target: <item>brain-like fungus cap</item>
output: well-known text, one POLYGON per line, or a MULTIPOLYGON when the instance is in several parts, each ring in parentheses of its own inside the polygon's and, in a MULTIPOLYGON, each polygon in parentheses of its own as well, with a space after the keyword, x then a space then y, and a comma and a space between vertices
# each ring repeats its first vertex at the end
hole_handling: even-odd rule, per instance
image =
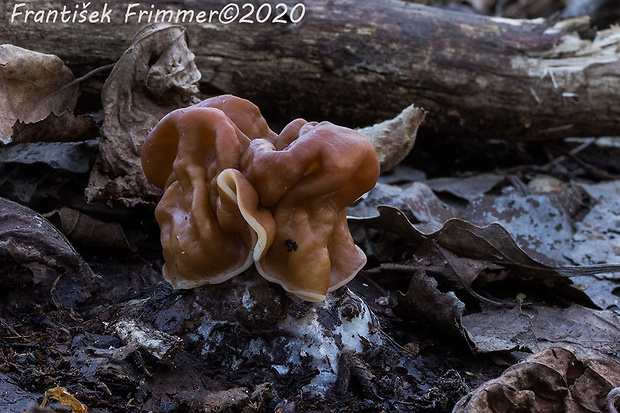
POLYGON ((221 282, 245 270, 254 262, 262 277, 281 285, 288 291, 308 301, 322 301, 327 293, 343 285, 353 278, 366 262, 365 254, 354 244, 346 220, 346 207, 375 185, 379 172, 379 165, 373 146, 360 133, 327 122, 309 123, 301 119, 294 120, 278 135, 271 131, 257 107, 247 100, 228 95, 206 100, 191 108, 177 110, 164 117, 149 135, 142 149, 143 168, 148 179, 165 191, 156 209, 165 261, 164 275, 175 288, 190 288, 204 284, 221 282))
POLYGON ((238 132, 228 117, 219 109, 194 106, 187 109, 179 109, 164 117, 150 133, 142 149, 142 163, 147 179, 165 191, 154 213, 161 229, 161 240, 165 261, 163 272, 166 279, 176 288, 190 288, 209 283, 219 283, 245 270, 252 264, 253 234, 244 221, 236 205, 232 205, 229 196, 221 197, 217 185, 217 178, 221 171, 238 165, 241 153, 238 132))
POLYGON ((323 301, 327 292, 338 288, 352 279, 366 262, 365 254, 354 243, 346 221, 346 207, 375 186, 379 173, 379 164, 372 144, 357 132, 327 122, 307 123, 302 120, 296 120, 287 126, 273 143, 262 139, 254 139, 241 158, 241 171, 258 194, 260 205, 273 214, 276 231, 272 244, 256 263, 259 273, 268 280, 279 283, 288 291, 308 301, 323 301))

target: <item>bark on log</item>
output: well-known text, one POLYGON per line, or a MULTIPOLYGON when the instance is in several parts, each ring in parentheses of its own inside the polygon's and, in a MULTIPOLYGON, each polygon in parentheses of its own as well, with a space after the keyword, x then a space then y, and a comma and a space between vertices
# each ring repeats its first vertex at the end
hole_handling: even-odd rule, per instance
MULTIPOLYGON (((570 25, 560 32, 545 32, 544 22, 528 22, 482 17, 426 7, 399 0, 315 0, 306 4, 306 13, 299 23, 275 24, 238 24, 245 10, 239 1, 240 15, 235 23, 224 25, 216 19, 210 24, 185 24, 190 35, 190 44, 202 75, 201 88, 205 93, 231 93, 248 98, 262 108, 267 119, 286 121, 298 116, 310 119, 330 120, 350 126, 363 126, 394 116, 411 103, 428 110, 427 125, 420 134, 452 134, 464 137, 519 139, 556 139, 572 136, 618 135, 620 128, 620 107, 617 103, 620 86, 620 29, 600 32, 594 42, 579 39, 576 31, 584 25, 570 25)), ((24 47, 59 55, 80 75, 94 67, 115 61, 129 44, 140 25, 135 18, 123 22, 126 3, 106 2, 112 11, 111 22, 102 24, 42 23, 10 21, 15 2, 9 1, 1 6, 4 12, 0 24, 0 40, 24 47)), ((172 9, 220 11, 229 0, 192 1, 175 2, 156 0, 136 6, 134 11, 172 9)), ((30 1, 22 9, 38 10, 62 9, 63 1, 30 1)), ((102 10, 100 3, 89 7, 91 11, 102 10)), ((296 1, 287 1, 290 10, 296 1)), ((254 1, 255 10, 263 3, 254 1)), ((274 1, 272 19, 277 9, 274 1)))

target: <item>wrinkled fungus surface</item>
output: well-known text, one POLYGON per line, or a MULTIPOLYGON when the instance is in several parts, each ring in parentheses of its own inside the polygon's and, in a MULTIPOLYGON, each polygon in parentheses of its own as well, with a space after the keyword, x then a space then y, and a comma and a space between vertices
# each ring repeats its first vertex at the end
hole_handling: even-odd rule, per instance
POLYGON ((148 136, 142 149, 142 163, 147 179, 165 191, 156 209, 165 261, 164 275, 175 288, 191 288, 205 284, 222 282, 244 271, 254 263, 260 274, 296 296, 309 301, 323 301, 327 293, 349 282, 366 263, 365 253, 354 244, 346 220, 346 207, 374 186, 379 174, 379 165, 373 145, 358 132, 326 122, 319 123, 296 119, 286 126, 279 135, 271 131, 257 107, 247 100, 228 95, 208 99, 195 106, 174 111, 164 117, 148 136))

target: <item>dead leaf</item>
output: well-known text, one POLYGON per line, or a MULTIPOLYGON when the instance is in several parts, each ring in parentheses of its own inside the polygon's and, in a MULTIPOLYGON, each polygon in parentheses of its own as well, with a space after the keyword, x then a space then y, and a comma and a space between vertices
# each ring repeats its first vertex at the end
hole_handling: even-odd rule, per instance
POLYGON ((467 201, 471 201, 480 197, 494 188, 505 179, 502 175, 488 173, 462 178, 448 177, 436 178, 425 181, 425 184, 429 186, 433 191, 440 193, 447 193, 451 195, 467 201))
POLYGON ((470 413, 524 411, 535 413, 544 412, 593 412, 608 413, 604 400, 611 389, 620 385, 620 362, 607 357, 582 358, 567 349, 556 347, 540 352, 517 364, 510 367, 498 378, 487 382, 459 401, 452 411, 456 413, 470 413))
POLYGON ((592 274, 569 276, 573 283, 585 292, 599 308, 606 309, 620 309, 620 271, 616 273, 611 273, 592 274))
POLYGON ((418 271, 413 274, 408 288, 405 294, 398 297, 398 305, 394 310, 404 318, 409 319, 414 318, 425 322, 449 334, 466 338, 461 320, 465 309, 465 304, 459 300, 453 292, 449 292, 443 293, 437 288, 438 284, 434 278, 429 276, 423 271, 418 271))
MULTIPOLYGON (((209 412, 219 412, 239 410, 248 403, 250 396, 248 390, 242 387, 237 387, 230 389, 210 392, 200 398, 198 402, 202 411, 209 412)), ((186 391, 177 393, 181 401, 184 397, 192 405, 194 404, 196 397, 196 391, 186 391)))
POLYGON ((336 395, 343 396, 351 389, 351 385, 352 379, 357 382, 364 397, 376 400, 383 400, 378 391, 376 384, 377 378, 371 371, 366 362, 356 354, 351 352, 344 352, 339 355, 338 364, 338 376, 332 390, 336 395))
POLYGON ((72 142, 26 143, 15 143, 6 146, 0 147, 0 163, 23 164, 31 164, 44 163, 55 169, 61 169, 80 174, 89 172, 92 164, 96 155, 96 141, 87 141, 85 142, 72 142))
POLYGON ((48 398, 52 398, 56 400, 65 407, 69 407, 73 413, 87 413, 88 410, 86 406, 80 402, 72 395, 68 392, 66 388, 59 386, 46 391, 44 399, 40 407, 44 407, 47 403, 48 398))
MULTIPOLYGON (((406 190, 383 185, 375 195, 369 194, 362 209, 353 208, 352 212, 371 215, 365 219, 350 217, 353 221, 398 234, 414 251, 412 258, 401 263, 384 263, 378 269, 383 273, 393 271, 410 274, 411 284, 399 302, 397 309, 402 317, 422 319, 434 327, 461 336, 479 352, 524 350, 535 351, 553 345, 571 346, 581 352, 598 350, 612 355, 620 349, 620 333, 617 328, 608 328, 620 322, 613 313, 573 305, 567 309, 528 304, 520 307, 517 298, 518 293, 533 291, 540 296, 569 304, 577 302, 589 307, 597 307, 582 287, 574 285, 571 279, 606 276, 609 283, 616 282, 619 265, 571 266, 554 266, 540 263, 523 250, 507 230, 497 222, 481 227, 458 218, 449 218, 435 230, 431 230, 435 224, 412 222, 410 218, 417 219, 405 194, 406 190), (493 281, 510 281, 512 309, 499 306, 484 307, 484 312, 465 315, 463 303, 455 295, 450 300, 448 294, 465 290, 483 302, 495 301, 486 298, 493 281), (377 207, 378 217, 372 215, 371 208, 372 202, 385 202, 401 206, 406 212, 383 204, 377 207), (481 290, 487 292, 484 297, 476 292, 481 290), (475 281, 476 291, 472 287, 475 281)), ((426 196, 430 219, 440 211, 446 211, 432 194, 419 197, 415 205, 422 205, 426 196)), ((574 215, 571 202, 559 204, 569 206, 564 212, 565 216, 574 215)), ((614 289, 608 284, 610 297, 614 289)), ((539 198, 526 197, 532 201, 539 198)), ((565 196, 556 192, 554 196, 565 196)))
MULTIPOLYGON (((19 143, 14 143, 4 146, 0 146, 0 191, 2 196, 19 201, 23 204, 35 207, 43 202, 48 204, 50 200, 60 200, 67 201, 67 188, 83 188, 85 179, 96 157, 98 142, 94 140, 82 142, 19 143)), ((83 197, 76 192, 76 197, 83 197)))
POLYGON ((133 362, 129 356, 135 353, 137 349, 134 345, 125 346, 116 337, 86 333, 74 337, 71 347, 71 355, 68 359, 72 369, 80 375, 82 384, 89 383, 100 386, 105 382, 115 382, 130 385, 138 382, 138 373, 133 362))
POLYGON ((536 305, 507 309, 488 306, 483 306, 482 312, 467 315, 462 318, 463 326, 476 351, 481 352, 511 351, 518 350, 533 352, 555 346, 565 347, 581 355, 589 356, 604 355, 616 358, 620 351, 620 316, 614 312, 597 310, 575 305, 566 308, 548 307, 536 305))
POLYGON ((594 202, 589 213, 583 219, 576 223, 576 230, 573 237, 574 245, 572 249, 565 254, 573 263, 586 264, 620 263, 620 237, 618 233, 620 229, 620 181, 608 181, 595 184, 578 183, 579 187, 583 188, 592 198, 594 202))
POLYGON ((5 143, 11 142, 13 133, 13 126, 18 120, 25 123, 39 122, 52 113, 58 115, 74 108, 77 100, 78 88, 77 84, 70 84, 75 79, 72 73, 57 56, 32 51, 8 44, 0 45, 0 142, 5 143))
MULTIPOLYGON (((508 230, 519 246, 531 257, 544 264, 556 266, 572 263, 577 264, 591 264, 595 262, 574 261, 567 253, 577 241, 574 229, 587 214, 592 203, 591 198, 578 184, 567 185, 559 191, 551 191, 544 194, 526 195, 520 190, 509 184, 510 180, 498 175, 483 174, 464 178, 442 178, 400 186, 380 184, 367 195, 364 200, 347 210, 348 216, 353 219, 369 218, 377 216, 376 206, 385 205, 399 208, 419 231, 429 233, 436 231, 450 218, 459 218, 478 226, 483 227, 492 223, 498 223, 508 230)), ((614 195, 614 191, 607 191, 608 203, 614 199, 620 204, 620 196, 614 195)))
POLYGON ((443 247, 451 251, 460 257, 489 262, 509 270, 507 277, 525 280, 529 283, 533 283, 552 291, 570 301, 594 306, 594 304, 583 291, 574 287, 572 282, 568 276, 592 274, 619 271, 620 266, 551 267, 535 261, 522 250, 505 228, 496 223, 483 227, 479 227, 459 219, 450 219, 437 231, 430 233, 424 233, 418 230, 407 218, 402 212, 395 208, 384 206, 378 206, 380 217, 364 220, 365 224, 397 233, 414 245, 420 246, 423 240, 433 240, 443 247))
POLYGON ((396 208, 408 218, 418 231, 428 233, 438 230, 448 220, 457 216, 457 211, 443 202, 436 196, 428 185, 416 182, 403 186, 390 185, 379 183, 359 202, 353 206, 347 208, 347 218, 356 222, 378 217, 380 213, 377 207, 386 206, 396 208))
POLYGON ((372 126, 358 129, 374 146, 380 163, 382 172, 388 171, 398 164, 409 154, 415 143, 418 128, 423 121, 427 113, 424 109, 411 105, 406 108, 397 116, 393 119, 376 124, 372 126))
POLYGON ((547 194, 551 193, 564 191, 568 188, 568 184, 565 182, 559 179, 549 175, 540 174, 535 176, 534 178, 530 180, 527 186, 534 194, 547 194))
POLYGON ((78 211, 67 207, 63 207, 58 210, 53 211, 43 215, 61 230, 74 245, 89 248, 97 248, 121 251, 135 250, 135 246, 134 242, 138 242, 145 237, 138 234, 132 234, 132 242, 130 242, 121 225, 117 223, 109 223, 98 220, 78 211))
POLYGON ((377 181, 382 184, 394 185, 401 184, 410 183, 418 181, 424 181, 428 178, 425 172, 403 163, 400 163, 393 168, 380 175, 377 181))
POLYGON ((30 209, 0 197, 0 261, 4 265, 16 265, 27 269, 32 273, 29 282, 42 291, 31 291, 32 287, 21 279, 18 271, 7 272, 16 279, 6 278, 1 281, 5 285, 10 285, 9 289, 25 298, 29 294, 37 293, 41 296, 52 296, 52 299, 65 306, 73 306, 87 300, 97 289, 99 279, 62 234, 43 217, 30 209))
MULTIPOLYGON (((437 190, 448 193, 451 197, 439 199, 421 183, 405 186, 380 184, 367 195, 363 201, 347 210, 350 220, 357 221, 378 216, 377 207, 383 204, 398 208, 411 222, 407 225, 398 217, 394 216, 394 221, 383 220, 384 229, 397 233, 414 245, 420 245, 427 235, 439 229, 451 218, 460 218, 482 228, 493 222, 501 224, 509 233, 523 253, 535 261, 553 268, 562 268, 561 273, 571 279, 599 308, 608 308, 619 305, 620 273, 619 266, 620 237, 616 236, 620 222, 620 181, 609 181, 596 184, 576 183, 562 183, 547 177, 536 176, 529 184, 537 193, 528 195, 513 187, 496 185, 494 189, 501 189, 501 195, 496 191, 483 193, 496 181, 499 185, 498 176, 474 177, 426 182, 437 190), (576 263, 577 267, 562 267, 576 263), (414 188, 416 195, 412 196, 414 188)), ((463 259, 472 257, 457 252, 463 259)))
MULTIPOLYGON (((532 289, 531 284, 541 280, 522 278, 519 284, 513 285, 514 294, 511 301, 502 301, 484 296, 473 290, 472 283, 478 278, 484 278, 486 283, 496 281, 488 273, 481 277, 482 270, 498 270, 491 263, 458 257, 431 240, 417 250, 413 258, 406 264, 382 264, 381 271, 398 271, 412 274, 409 286, 404 295, 399 296, 396 311, 402 318, 422 320, 433 327, 456 336, 461 336, 476 352, 509 351, 517 350, 528 351, 539 351, 539 339, 552 344, 577 343, 583 341, 586 348, 591 341, 600 347, 608 345, 617 350, 610 342, 620 341, 620 330, 615 333, 610 330, 611 338, 604 335, 595 337, 588 332, 592 329, 602 330, 602 326, 596 327, 600 317, 608 317, 607 313, 580 307, 582 312, 575 310, 568 316, 572 322, 563 322, 562 318, 568 310, 532 305, 521 308, 517 300, 517 293, 532 289), (483 307, 483 311, 465 315, 465 306, 452 291, 464 291, 472 297, 490 305, 483 307), (571 336, 562 340, 552 336, 555 330, 572 323, 576 324, 570 327, 571 336), (520 284, 524 290, 518 290, 520 284)), ((540 296, 566 295, 566 287, 558 286, 543 277, 542 283, 533 288, 540 296)), ((501 272, 497 278, 502 279, 511 275, 501 272)))
POLYGON ((28 123, 16 121, 12 128, 12 137, 11 142, 15 143, 36 142, 77 142, 92 139, 98 136, 99 132, 93 117, 89 115, 75 115, 70 111, 66 111, 58 115, 52 112, 40 121, 28 123))
POLYGON ((121 341, 127 345, 135 345, 136 348, 163 364, 174 365, 173 358, 182 349, 183 340, 178 337, 153 328, 139 320, 128 318, 122 318, 113 323, 110 328, 121 341))
POLYGON ((461 218, 480 226, 493 222, 500 223, 515 239, 520 247, 531 257, 544 264, 555 266, 571 263, 566 259, 566 252, 570 250, 573 242, 574 226, 588 211, 590 204, 588 195, 577 186, 571 185, 560 191, 555 191, 542 194, 534 194, 524 195, 522 191, 512 186, 505 187, 500 195, 480 197, 471 201, 461 218))
POLYGON ((201 76, 194 62, 194 56, 188 48, 185 29, 181 26, 162 24, 145 25, 136 35, 131 45, 114 67, 102 90, 102 99, 105 115, 100 143, 100 153, 92 172, 86 194, 89 202, 106 202, 119 201, 128 206, 157 201, 162 192, 147 180, 142 170, 140 156, 141 147, 148 133, 163 116, 175 109, 197 103, 195 96, 198 92, 196 84, 201 76))
POLYGON ((512 236, 502 225, 494 223, 483 227, 476 226, 466 221, 458 219, 451 219, 446 222, 441 229, 432 234, 429 234, 429 238, 436 240, 439 244, 451 250, 460 256, 480 260, 485 260, 508 267, 520 268, 529 272, 531 277, 534 272, 550 273, 550 267, 539 263, 528 256, 517 244, 512 236))
MULTIPOLYGON (((524 196, 508 186, 501 195, 486 195, 473 199, 468 191, 469 205, 466 210, 452 208, 441 201, 422 182, 407 186, 378 185, 358 204, 347 210, 349 220, 396 233, 413 247, 419 247, 425 240, 432 239, 461 258, 483 261, 502 266, 509 271, 508 277, 526 279, 570 301, 590 306, 595 304, 606 307, 617 302, 612 293, 616 285, 615 279, 602 278, 604 274, 620 273, 620 266, 614 263, 610 251, 616 240, 613 228, 602 230, 601 222, 611 223, 616 215, 620 216, 620 197, 615 190, 598 191, 610 198, 605 201, 598 200, 589 212, 584 203, 589 197, 578 187, 572 186, 543 195, 524 196), (592 237, 605 233, 610 242, 598 249, 609 251, 606 262, 612 265, 580 266, 562 266, 567 260, 559 261, 573 243, 573 220, 591 221, 587 228, 577 223, 577 228, 594 229, 592 237), (570 277, 583 277, 575 280, 581 285, 576 289, 570 277), (606 210, 606 220, 595 219, 606 210), (459 216, 468 217, 475 222, 454 218, 459 216), (584 291, 583 285, 592 285, 591 289, 584 291), (603 288, 607 288, 603 295, 599 294, 603 288), (617 210, 618 214, 608 212, 617 210)), ((578 264, 588 264, 582 260, 578 264)))
MULTIPOLYGON (((424 270, 432 274, 434 278, 438 279, 444 288, 448 288, 455 291, 464 290, 474 296, 479 297, 472 289, 472 285, 482 272, 486 270, 492 270, 497 271, 504 268, 500 265, 494 264, 488 261, 460 257, 449 250, 443 247, 434 240, 430 240, 415 251, 414 257, 405 264, 411 266, 424 270)), ((487 276, 486 281, 490 281, 487 276)))

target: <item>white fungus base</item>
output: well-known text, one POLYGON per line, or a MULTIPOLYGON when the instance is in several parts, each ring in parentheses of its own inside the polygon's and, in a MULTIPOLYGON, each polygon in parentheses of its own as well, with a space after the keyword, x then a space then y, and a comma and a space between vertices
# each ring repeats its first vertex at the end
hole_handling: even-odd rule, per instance
POLYGON ((299 339, 288 344, 291 357, 291 364, 300 364, 300 357, 307 356, 312 357, 319 372, 308 385, 301 390, 315 394, 321 394, 330 389, 334 383, 338 374, 338 359, 342 351, 350 351, 358 353, 363 351, 363 340, 371 344, 380 345, 382 340, 376 328, 377 322, 371 311, 363 300, 347 289, 343 297, 336 298, 333 294, 329 294, 324 303, 314 304, 313 308, 304 318, 300 319, 290 316, 282 322, 283 329, 299 339), (340 323, 331 331, 319 321, 319 312, 321 308, 336 314, 340 323), (349 301, 358 308, 359 314, 349 320, 343 316, 341 305, 345 301, 349 301))
MULTIPOLYGON (((304 386, 301 390, 316 395, 322 395, 334 385, 338 374, 338 360, 343 351, 358 353, 363 351, 368 346, 381 345, 382 341, 376 318, 364 301, 346 287, 328 295, 324 303, 307 303, 291 296, 293 302, 286 317, 275 322, 269 337, 258 335, 242 344, 230 342, 232 334, 240 328, 239 322, 232 320, 222 320, 217 312, 210 313, 206 303, 194 303, 195 308, 201 313, 200 323, 195 332, 201 339, 201 354, 206 357, 213 352, 221 350, 227 345, 235 344, 237 350, 247 359, 260 356, 262 359, 273 360, 271 367, 278 374, 282 376, 295 373, 303 363, 307 366, 308 361, 319 372, 308 385, 304 386), (274 360, 274 354, 278 354, 280 359, 274 360)), ((242 306, 251 314, 261 314, 257 299, 253 294, 257 286, 255 282, 250 281, 242 283, 238 282, 231 294, 230 305, 242 306)), ((243 360, 231 357, 226 367, 234 371, 242 366, 243 360)))

